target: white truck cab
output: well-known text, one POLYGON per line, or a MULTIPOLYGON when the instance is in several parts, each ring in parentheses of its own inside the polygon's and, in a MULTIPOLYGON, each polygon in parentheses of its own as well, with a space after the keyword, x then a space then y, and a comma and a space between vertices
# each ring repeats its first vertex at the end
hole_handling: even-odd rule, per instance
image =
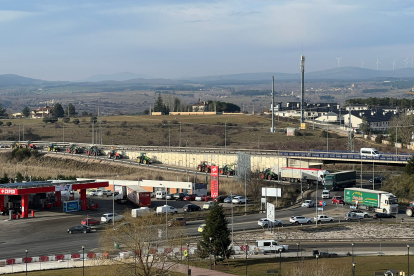
POLYGON ((329 199, 330 197, 330 191, 328 190, 323 190, 322 193, 322 199, 329 199))

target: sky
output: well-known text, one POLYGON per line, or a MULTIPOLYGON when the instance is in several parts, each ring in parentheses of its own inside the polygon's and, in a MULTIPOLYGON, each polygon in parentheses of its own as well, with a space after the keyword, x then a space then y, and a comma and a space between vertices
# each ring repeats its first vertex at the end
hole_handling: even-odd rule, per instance
POLYGON ((395 59, 395 69, 414 66, 411 62, 414 57, 414 0, 349 0, 345 1, 329 0, 224 0, 220 1, 200 0, 96 0, 71 1, 55 0, 0 0, 0 74, 17 74, 22 76, 47 80, 80 80, 96 74, 113 74, 123 72, 131 72, 155 78, 175 78, 230 74, 267 72, 288 73, 300 73, 300 55, 306 56, 305 71, 310 72, 338 67, 337 58, 341 57, 339 66, 354 66, 375 69, 378 57, 380 70, 392 70, 395 59))

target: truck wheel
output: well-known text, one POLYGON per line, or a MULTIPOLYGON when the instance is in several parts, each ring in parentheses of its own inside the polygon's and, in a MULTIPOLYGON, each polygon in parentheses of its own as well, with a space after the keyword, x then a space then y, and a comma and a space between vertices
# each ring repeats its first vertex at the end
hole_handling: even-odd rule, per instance
POLYGON ((411 209, 406 209, 406 214, 408 217, 412 217, 413 213, 413 210, 411 209))

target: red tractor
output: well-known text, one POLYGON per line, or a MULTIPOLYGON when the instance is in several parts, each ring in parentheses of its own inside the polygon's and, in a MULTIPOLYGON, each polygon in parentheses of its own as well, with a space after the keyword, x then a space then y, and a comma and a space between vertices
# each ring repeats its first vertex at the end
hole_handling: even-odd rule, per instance
POLYGON ((108 159, 120 159, 122 158, 122 154, 119 153, 115 150, 113 149, 109 151, 107 155, 108 159))
POLYGON ((203 172, 207 173, 211 172, 211 165, 209 165, 207 161, 202 161, 197 167, 197 171, 200 172, 204 171, 203 172))

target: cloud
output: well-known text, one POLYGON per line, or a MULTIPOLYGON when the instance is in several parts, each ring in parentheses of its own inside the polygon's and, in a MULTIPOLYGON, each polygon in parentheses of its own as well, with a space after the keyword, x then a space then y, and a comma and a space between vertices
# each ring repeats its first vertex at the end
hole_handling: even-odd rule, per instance
POLYGON ((0 23, 5 22, 13 21, 17 20, 33 15, 33 13, 29 12, 22 11, 4 10, 0 10, 0 23))

